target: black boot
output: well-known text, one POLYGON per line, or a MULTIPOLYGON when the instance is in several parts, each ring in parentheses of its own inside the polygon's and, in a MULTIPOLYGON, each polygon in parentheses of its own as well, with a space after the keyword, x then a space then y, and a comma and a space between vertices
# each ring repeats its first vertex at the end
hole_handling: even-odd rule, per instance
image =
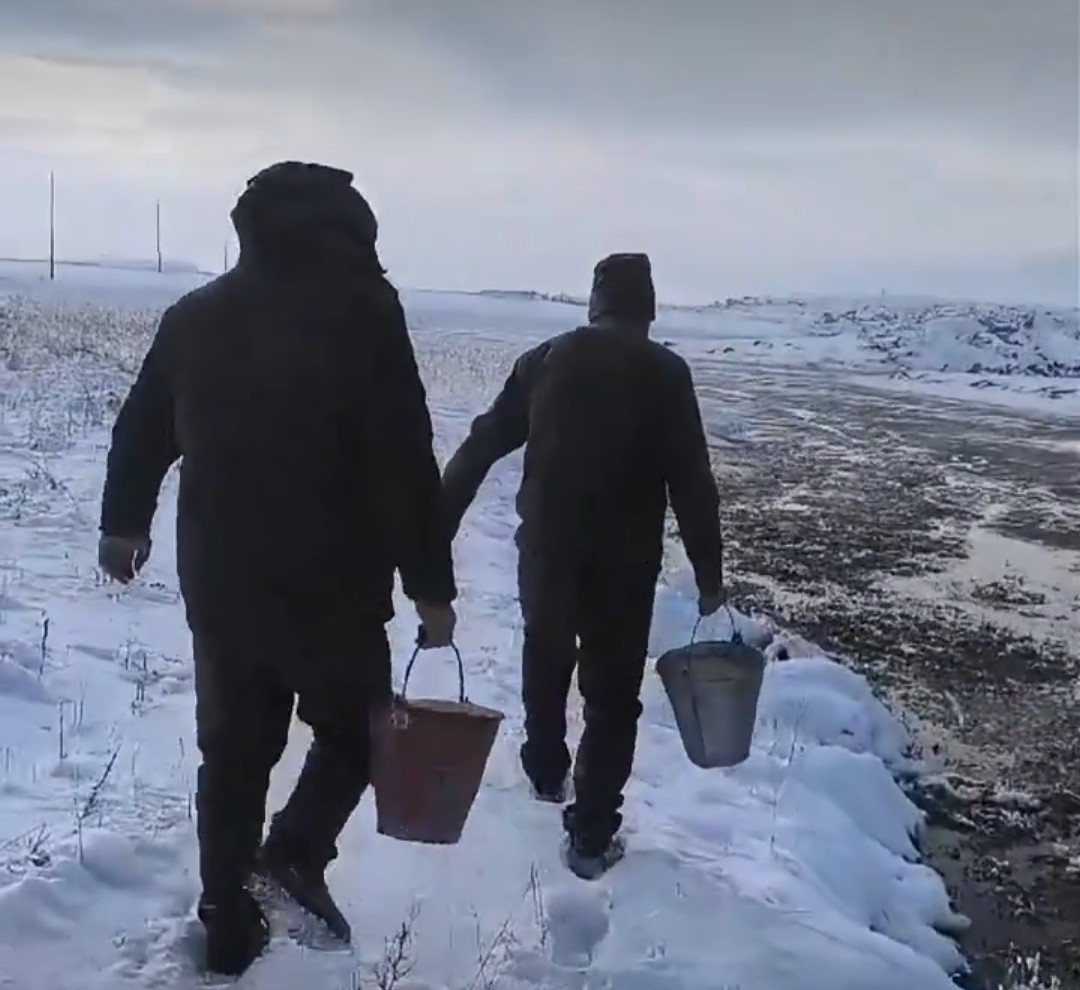
POLYGON ((352 939, 349 924, 329 893, 325 879, 325 870, 337 854, 336 841, 367 787, 370 769, 369 741, 366 733, 358 735, 330 733, 316 729, 315 736, 296 786, 285 807, 274 817, 259 858, 258 873, 282 890, 303 909, 323 922, 334 937, 347 943, 352 939))
POLYGON ((279 889, 301 908, 320 921, 334 938, 346 944, 351 942, 351 926, 332 897, 325 879, 325 867, 291 858, 286 850, 277 847, 269 840, 261 850, 256 871, 256 883, 268 883, 279 889))
POLYGON ((568 797, 570 756, 565 744, 548 740, 539 745, 534 738, 528 740, 520 747, 519 754, 522 768, 529 782, 531 794, 538 801, 555 804, 564 804, 568 797))
POLYGON ((227 898, 212 900, 203 895, 198 908, 198 916, 204 927, 206 938, 205 968, 208 973, 227 976, 241 976, 263 952, 269 943, 269 926, 261 909, 254 899, 245 889, 237 894, 227 898))
POLYGON ((590 881, 598 879, 622 859, 626 851, 625 843, 621 836, 615 836, 602 845, 592 845, 569 834, 564 841, 561 856, 564 865, 581 879, 590 881))
POLYGON ((626 849, 625 842, 618 832, 622 815, 614 814, 592 821, 585 820, 578 809, 571 805, 563 811, 563 823, 566 834, 561 853, 562 862, 578 877, 585 880, 596 880, 624 857, 626 849))
POLYGON ((532 796, 535 800, 545 803, 563 805, 568 797, 568 781, 565 780, 554 786, 542 786, 534 781, 530 781, 530 788, 532 796))

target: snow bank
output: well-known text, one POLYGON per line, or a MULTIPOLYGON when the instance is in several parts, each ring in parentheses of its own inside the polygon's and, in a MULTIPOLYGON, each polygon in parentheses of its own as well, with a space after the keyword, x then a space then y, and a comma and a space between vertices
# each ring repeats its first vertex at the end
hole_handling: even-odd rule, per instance
POLYGON ((901 318, 892 313, 877 311, 871 319, 856 320, 856 331, 870 349, 881 353, 884 359, 904 371, 954 373, 973 375, 1019 376, 1059 379, 1080 379, 1080 336, 1075 315, 1012 309, 961 309, 943 306, 901 318))
POLYGON ((860 370, 887 363, 909 371, 923 371, 1042 375, 1049 377, 1080 377, 1080 311, 985 304, 884 299, 878 300, 800 300, 746 299, 695 309, 671 309, 661 312, 657 327, 678 337, 710 340, 725 353, 746 356, 747 350, 756 350, 759 357, 779 357, 792 348, 802 350, 817 363, 845 365, 860 370))
POLYGON ((998 323, 987 316, 963 315, 933 317, 914 327, 906 338, 895 344, 894 356, 911 370, 953 371, 980 373, 1042 375, 1048 377, 1080 376, 1080 339, 1068 333, 1067 324, 1045 314, 1028 314, 1029 319, 998 323))
POLYGON ((694 363, 741 362, 841 374, 859 386, 1080 416, 1080 311, 905 300, 751 300, 735 300, 702 309, 661 314, 657 330, 694 363))

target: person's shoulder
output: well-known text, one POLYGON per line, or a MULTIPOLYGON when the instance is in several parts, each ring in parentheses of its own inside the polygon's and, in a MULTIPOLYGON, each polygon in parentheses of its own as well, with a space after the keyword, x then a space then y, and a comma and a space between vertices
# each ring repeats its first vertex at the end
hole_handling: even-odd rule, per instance
POLYGON ((399 329, 407 325, 406 313, 398 290, 384 275, 364 274, 338 281, 335 294, 327 294, 323 297, 333 306, 344 305, 352 320, 359 317, 386 327, 390 326, 399 329))
POLYGON ((541 354, 545 357, 553 353, 571 351, 577 348, 589 346, 597 337, 596 328, 588 325, 580 325, 549 338, 532 349, 528 354, 541 354))
POLYGON ((648 359, 663 376, 675 382, 681 382, 690 379, 690 367, 684 358, 668 346, 649 337, 641 341, 642 348, 648 359))
POLYGON ((588 351, 636 356, 637 362, 652 366, 671 376, 680 377, 689 373, 689 367, 681 357, 665 345, 657 342, 649 336, 622 332, 594 325, 581 325, 544 342, 537 350, 543 349, 546 353, 561 352, 573 353, 581 348, 588 351))
POLYGON ((187 292, 165 309, 161 321, 163 326, 179 326, 205 317, 207 312, 221 307, 235 290, 237 278, 235 268, 187 292))
POLYGON ((542 363, 550 356, 553 351, 558 350, 571 343, 577 331, 572 330, 557 335, 547 339, 533 346, 520 355, 517 363, 519 367, 534 366, 542 363))
POLYGON ((674 385, 682 384, 690 379, 690 367, 682 357, 665 344, 648 337, 635 338, 634 346, 639 348, 638 353, 660 378, 674 385))

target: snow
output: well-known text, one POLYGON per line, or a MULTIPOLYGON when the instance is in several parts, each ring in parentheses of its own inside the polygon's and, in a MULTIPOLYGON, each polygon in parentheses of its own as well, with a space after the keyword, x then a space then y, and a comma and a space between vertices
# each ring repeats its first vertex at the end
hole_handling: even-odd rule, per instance
POLYGON ((675 347, 696 363, 745 362, 843 375, 851 383, 865 387, 1080 417, 1080 311, 898 298, 876 300, 824 299, 806 300, 736 300, 696 310, 662 311, 657 332, 670 338, 675 347))
MULTIPOLYGON (((618 988, 622 990, 837 990, 947 988, 962 960, 947 933, 961 929, 939 877, 919 862, 915 841, 923 819, 895 779, 908 771, 905 732, 861 678, 807 644, 767 669, 751 758, 731 771, 699 771, 686 759, 658 676, 647 676, 636 770, 628 792, 628 857, 597 885, 578 882, 558 863, 558 812, 530 800, 516 760, 522 733, 517 663, 521 634, 514 587, 513 502, 520 462, 512 458, 497 468, 468 517, 455 551, 461 587, 460 634, 472 699, 508 713, 463 841, 453 849, 410 846, 376 836, 370 796, 349 825, 330 879, 358 935, 353 951, 305 952, 284 936, 238 985, 269 990, 305 985, 333 990, 369 985, 393 934, 405 920, 412 971, 398 988, 618 988)), ((155 531, 155 554, 143 578, 127 591, 103 584, 94 566, 95 524, 109 420, 146 336, 147 311, 183 291, 185 278, 126 273, 112 282, 87 280, 97 309, 74 305, 84 288, 30 287, 33 299, 0 300, 0 343, 7 352, 0 379, 0 987, 76 990, 199 986, 192 795, 196 768, 190 647, 176 590, 174 546, 175 475, 167 483, 155 531)), ((555 301, 431 293, 406 297, 417 304, 418 344, 443 454, 496 385, 508 349, 565 327, 574 307, 555 301)), ((652 654, 686 641, 696 617, 685 566, 675 551, 657 601, 652 654)), ((413 681, 420 692, 451 693, 456 675, 447 657, 424 656, 413 681)), ((281 805, 308 740, 299 726, 272 783, 271 808, 281 805)), ((739 631, 775 652, 784 637, 766 621, 736 614, 739 631)), ((399 671, 415 630, 412 610, 403 602, 391 630, 399 671)), ((731 625, 721 616, 702 633, 726 637, 731 625)), ((580 730, 580 704, 573 704, 573 731, 580 730)))
POLYGON ((187 271, 158 273, 154 270, 90 265, 57 264, 55 282, 49 279, 46 263, 0 261, 0 295, 9 293, 30 294, 35 298, 49 301, 100 302, 119 302, 125 305, 158 305, 170 303, 181 294, 207 281, 207 276, 187 271))

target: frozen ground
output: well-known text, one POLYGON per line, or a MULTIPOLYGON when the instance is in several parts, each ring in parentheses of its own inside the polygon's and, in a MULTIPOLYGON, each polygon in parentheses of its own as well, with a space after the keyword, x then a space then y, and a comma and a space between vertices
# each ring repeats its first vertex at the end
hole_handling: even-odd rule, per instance
MULTIPOLYGON (((530 801, 516 765, 518 620, 513 586, 512 499, 519 464, 511 460, 494 472, 456 546, 462 589, 460 642, 467 659, 471 696, 509 713, 465 837, 453 850, 410 847, 375 836, 369 799, 350 825, 332 878, 359 935, 353 953, 308 953, 282 938, 242 985, 262 988, 378 986, 385 940, 409 917, 411 973, 398 988, 552 988, 642 990, 898 990, 946 988, 961 958, 944 932, 960 927, 939 876, 921 863, 913 841, 923 819, 892 777, 905 769, 906 733, 875 699, 867 682, 804 643, 768 671, 753 755, 735 772, 702 772, 685 761, 656 677, 649 677, 636 772, 629 794, 630 855, 605 881, 592 887, 573 880, 557 863, 558 815, 530 801)), ((156 554, 143 580, 128 592, 102 585, 93 565, 94 529, 107 424, 145 337, 148 315, 130 310, 116 286, 93 291, 112 309, 63 308, 0 300, 0 339, 8 369, 0 372, 0 887, 0 986, 73 990, 196 986, 192 813, 194 767, 190 653, 175 589, 171 535, 174 488, 170 480, 158 524, 156 554)), ((554 330, 565 314, 515 300, 472 301, 436 295, 419 308, 418 348, 444 453, 495 387, 520 339, 554 330)), ((687 637, 693 610, 679 556, 672 555, 652 643, 658 651, 687 637)), ((418 686, 445 693, 454 680, 446 658, 426 656, 418 686)), ((273 786, 275 804, 287 790, 305 740, 300 728, 273 786)), ((392 630, 400 661, 414 628, 404 606, 392 630)), ((131 298, 141 306, 161 303, 159 286, 144 281, 131 298)))

